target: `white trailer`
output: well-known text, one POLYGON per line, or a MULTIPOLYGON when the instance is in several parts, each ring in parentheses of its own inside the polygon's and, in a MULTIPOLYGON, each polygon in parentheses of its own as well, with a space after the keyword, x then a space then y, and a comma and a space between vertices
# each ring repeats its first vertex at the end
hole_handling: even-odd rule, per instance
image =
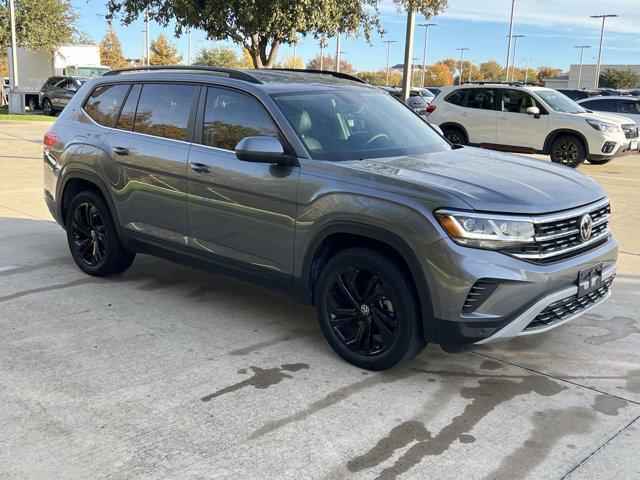
MULTIPOLYGON (((62 45, 53 53, 40 50, 32 51, 21 47, 17 47, 18 73, 18 89, 25 97, 25 105, 32 109, 38 108, 38 93, 49 77, 56 76, 77 76, 86 77, 99 76, 110 68, 101 65, 99 47, 94 45, 62 45)), ((11 47, 7 49, 9 68, 11 69, 12 63, 11 47)), ((13 78, 11 70, 9 78, 13 78)), ((12 83, 11 88, 15 88, 12 83)))

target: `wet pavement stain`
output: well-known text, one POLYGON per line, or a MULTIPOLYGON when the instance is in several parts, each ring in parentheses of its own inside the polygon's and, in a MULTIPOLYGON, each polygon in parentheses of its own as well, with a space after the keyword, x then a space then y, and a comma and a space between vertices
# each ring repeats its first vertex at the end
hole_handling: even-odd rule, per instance
POLYGON ((37 270, 49 267, 56 266, 67 266, 71 267, 75 265, 72 260, 70 255, 62 257, 60 257, 48 260, 43 262, 31 264, 20 266, 6 270, 0 270, 0 276, 9 275, 13 275, 22 273, 26 273, 37 270))
POLYGON ((480 369, 485 370, 496 370, 502 368, 503 366, 502 364, 496 361, 490 360, 485 360, 480 364, 480 369))
POLYGON ((515 381, 502 378, 486 378, 479 380, 477 387, 463 387, 460 394, 465 398, 472 400, 461 414, 457 416, 435 436, 424 427, 420 430, 415 424, 415 420, 405 422, 394 428, 388 436, 381 440, 368 452, 349 461, 346 466, 349 471, 353 473, 377 466, 392 457, 397 450, 410 446, 393 465, 383 470, 376 479, 394 479, 408 471, 428 456, 436 456, 445 452, 456 440, 464 444, 473 441, 471 430, 487 415, 499 405, 519 396, 535 393, 544 396, 554 396, 567 388, 554 381, 542 376, 532 375, 530 376, 521 376, 521 381, 515 381), (416 441, 414 432, 418 432, 424 438, 416 441))
POLYGON ((171 288, 178 285, 185 283, 185 281, 180 279, 170 278, 166 279, 160 278, 155 278, 144 285, 138 286, 137 289, 143 291, 154 291, 158 290, 171 288))
POLYGON ((626 379, 626 384, 625 389, 630 392, 640 394, 640 369, 633 370, 628 373, 626 379))
POLYGON ((620 409, 626 407, 629 403, 624 399, 604 394, 599 394, 595 399, 592 408, 598 412, 610 416, 617 416, 620 409))
MULTIPOLYGON (((215 398, 225 394, 231 393, 246 387, 253 387, 257 389, 266 389, 281 382, 285 379, 290 379, 294 377, 285 372, 295 372, 309 368, 309 364, 299 363, 284 364, 279 367, 269 368, 265 369, 260 367, 253 366, 249 367, 253 372, 253 376, 247 379, 224 388, 201 398, 202 402, 208 402, 215 398)), ((242 375, 247 373, 247 369, 242 369, 237 372, 242 375)))
POLYGON ((592 426, 597 420, 596 414, 590 409, 583 407, 573 407, 565 409, 552 409, 536 412, 533 419, 533 428, 528 439, 521 446, 502 461, 498 468, 485 477, 485 480, 510 480, 522 478, 529 478, 528 474, 545 460, 563 437, 588 434, 592 426))
POLYGON ((320 333, 317 329, 311 330, 305 330, 297 328, 293 328, 290 333, 272 338, 272 339, 259 342, 231 351, 228 354, 232 356, 244 356, 258 351, 264 348, 267 348, 278 344, 284 342, 300 338, 319 338, 320 333))
POLYGON ((103 283, 103 280, 93 277, 87 277, 78 279, 68 282, 25 290, 8 295, 0 297, 0 303, 3 302, 30 295, 74 287, 83 285, 92 284, 103 283))
POLYGON ((188 298, 200 298, 204 297, 208 294, 217 290, 217 287, 211 286, 201 286, 188 293, 186 296, 188 298))
POLYGON ((605 317, 595 314, 588 314, 576 320, 573 324, 581 327, 585 326, 602 328, 608 332, 606 334, 588 337, 584 342, 589 344, 599 345, 623 339, 633 334, 640 334, 640 329, 636 325, 636 320, 632 318, 623 316, 605 317))

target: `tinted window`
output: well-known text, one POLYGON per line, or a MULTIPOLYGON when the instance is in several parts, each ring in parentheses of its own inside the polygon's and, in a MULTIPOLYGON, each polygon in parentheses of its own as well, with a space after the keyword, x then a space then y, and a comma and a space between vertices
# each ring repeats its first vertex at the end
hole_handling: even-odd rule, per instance
POLYGON ((525 114, 528 107, 537 107, 537 104, 533 98, 527 93, 523 91, 511 90, 503 90, 502 95, 502 112, 521 113, 525 114))
POLYGON ((614 111, 613 102, 610 100, 591 100, 586 102, 582 102, 580 105, 585 108, 596 111, 605 111, 610 112, 614 111))
POLYGON ((617 112, 622 113, 636 115, 640 115, 640 102, 633 100, 616 100, 615 102, 617 105, 617 112))
POLYGON ((47 87, 51 87, 53 86, 61 80, 59 77, 53 77, 49 79, 46 84, 47 87))
POLYGON ((186 133, 189 117, 198 87, 191 85, 169 84, 144 84, 142 90, 135 116, 134 131, 140 133, 178 140, 186 140, 186 133))
POLYGON ((134 119, 141 89, 141 84, 137 84, 132 87, 126 100, 117 123, 116 128, 124 130, 131 131, 133 127, 134 119))
POLYGON ((447 102, 456 105, 463 106, 466 90, 457 90, 448 96, 445 100, 447 102))
POLYGON ((91 94, 84 104, 84 110, 94 121, 101 125, 109 127, 113 126, 125 96, 129 87, 127 84, 118 84, 116 85, 106 85, 97 87, 91 94))
POLYGON ((496 90, 486 89, 473 89, 469 90, 466 107, 478 109, 493 110, 495 109, 497 93, 496 90))
POLYGON ((202 144, 233 151, 239 141, 248 136, 278 136, 278 130, 262 106, 258 101, 248 95, 230 90, 217 88, 208 88, 204 116, 202 136, 202 144))

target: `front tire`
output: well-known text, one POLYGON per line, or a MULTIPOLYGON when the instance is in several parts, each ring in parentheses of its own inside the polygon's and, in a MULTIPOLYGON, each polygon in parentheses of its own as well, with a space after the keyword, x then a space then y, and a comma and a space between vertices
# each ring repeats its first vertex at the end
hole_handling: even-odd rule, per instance
POLYGON ((613 159, 611 158, 608 158, 604 159, 588 159, 588 162, 595 165, 602 165, 608 163, 613 159))
POLYGON ((457 127, 449 126, 441 127, 445 138, 454 145, 468 145, 468 140, 463 130, 457 127))
POLYGON ((577 137, 573 135, 561 135, 552 142, 550 157, 553 162, 562 164, 570 167, 575 168, 582 164, 586 158, 586 149, 582 141, 577 137))
POLYGON ((320 326, 330 346, 346 361, 361 368, 377 371, 387 369, 411 359, 421 352, 425 346, 417 297, 412 279, 397 263, 374 250, 362 248, 353 248, 341 252, 332 257, 323 269, 316 287, 315 305, 320 326))
POLYGON ((27 106, 31 112, 35 111, 38 107, 38 103, 36 99, 34 97, 30 97, 27 103, 27 106))
POLYGON ((97 194, 91 191, 85 191, 80 193, 73 198, 67 211, 66 222, 67 239, 70 251, 77 265, 87 274, 100 277, 117 274, 126 270, 132 263, 135 257, 135 253, 128 252, 119 241, 116 228, 109 210, 104 200, 97 194))
POLYGON ((47 116, 53 116, 55 115, 51 101, 48 99, 44 99, 42 103, 42 110, 44 115, 47 116))

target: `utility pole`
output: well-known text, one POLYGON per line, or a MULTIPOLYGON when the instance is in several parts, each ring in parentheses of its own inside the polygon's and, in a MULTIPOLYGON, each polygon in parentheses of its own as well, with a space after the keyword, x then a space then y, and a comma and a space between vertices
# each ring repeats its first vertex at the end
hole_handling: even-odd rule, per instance
POLYGON ((472 80, 472 61, 470 60, 468 60, 469 64, 468 81, 469 82, 473 81, 472 80))
POLYGON ((605 14, 601 15, 592 15, 591 18, 600 18, 602 19, 600 39, 596 70, 595 88, 599 88, 599 80, 601 67, 601 63, 603 43, 604 31, 606 17, 607 18, 619 17, 617 14, 605 14))
POLYGON ((509 30, 508 39, 508 45, 507 52, 505 81, 508 82, 509 80, 510 56, 511 50, 511 45, 513 29, 515 9, 515 0, 512 0, 511 13, 509 30))
POLYGON ((516 58, 517 42, 518 38, 522 38, 526 36, 525 35, 519 34, 515 35, 512 35, 513 40, 514 44, 513 49, 513 58, 512 81, 516 80, 515 75, 516 77, 516 62, 517 56, 516 58))
POLYGON ((464 52, 470 49, 465 47, 463 48, 456 48, 456 50, 460 51, 460 57, 459 78, 459 82, 461 85, 464 81, 463 80, 463 70, 464 52))
POLYGON ((580 49, 580 59, 579 66, 578 79, 577 88, 580 89, 581 83, 582 72, 583 62, 583 57, 584 49, 592 47, 588 45, 577 45, 579 46, 574 46, 574 48, 580 49))
POLYGON ((426 64, 427 56, 427 52, 429 33, 429 27, 438 25, 436 23, 432 23, 426 22, 428 23, 421 23, 417 25, 421 27, 425 27, 425 35, 423 53, 422 70, 422 74, 421 83, 423 87, 425 86, 426 64))
POLYGON ((150 35, 149 28, 150 24, 149 17, 149 9, 147 4, 146 11, 146 18, 145 22, 146 26, 145 35, 145 41, 146 61, 148 67, 150 64, 150 39, 149 41, 150 35))
POLYGON ((324 37, 321 37, 320 40, 320 70, 323 70, 324 68, 324 53, 325 41, 324 37))
POLYGON ((529 58, 525 59, 522 60, 526 60, 526 65, 525 74, 524 83, 526 86, 528 79, 528 72, 531 59, 529 58))
POLYGON ((415 16, 415 11, 409 10, 407 13, 407 21, 405 45, 402 90, 402 99, 406 104, 410 95, 412 64, 412 57, 414 36, 415 16))
POLYGON ((11 47, 12 59, 11 66, 12 74, 11 83, 12 87, 10 91, 9 106, 9 113, 15 113, 20 114, 24 113, 24 103, 22 100, 19 89, 18 71, 17 50, 16 25, 14 0, 9 0, 10 19, 11 39, 11 47))
POLYGON ((396 43, 396 41, 394 40, 385 40, 382 42, 387 44, 387 53, 386 74, 386 86, 389 86, 389 82, 390 62, 390 48, 392 43, 396 43))
POLYGON ((296 52, 297 42, 297 38, 296 39, 293 43, 293 69, 296 69, 296 52))
POLYGON ((192 48, 191 50, 192 44, 192 36, 191 27, 188 27, 188 64, 191 65, 192 65, 192 48))
POLYGON ((340 64, 341 44, 341 34, 342 33, 338 32, 336 42, 336 46, 335 71, 338 72, 340 71, 340 64))

